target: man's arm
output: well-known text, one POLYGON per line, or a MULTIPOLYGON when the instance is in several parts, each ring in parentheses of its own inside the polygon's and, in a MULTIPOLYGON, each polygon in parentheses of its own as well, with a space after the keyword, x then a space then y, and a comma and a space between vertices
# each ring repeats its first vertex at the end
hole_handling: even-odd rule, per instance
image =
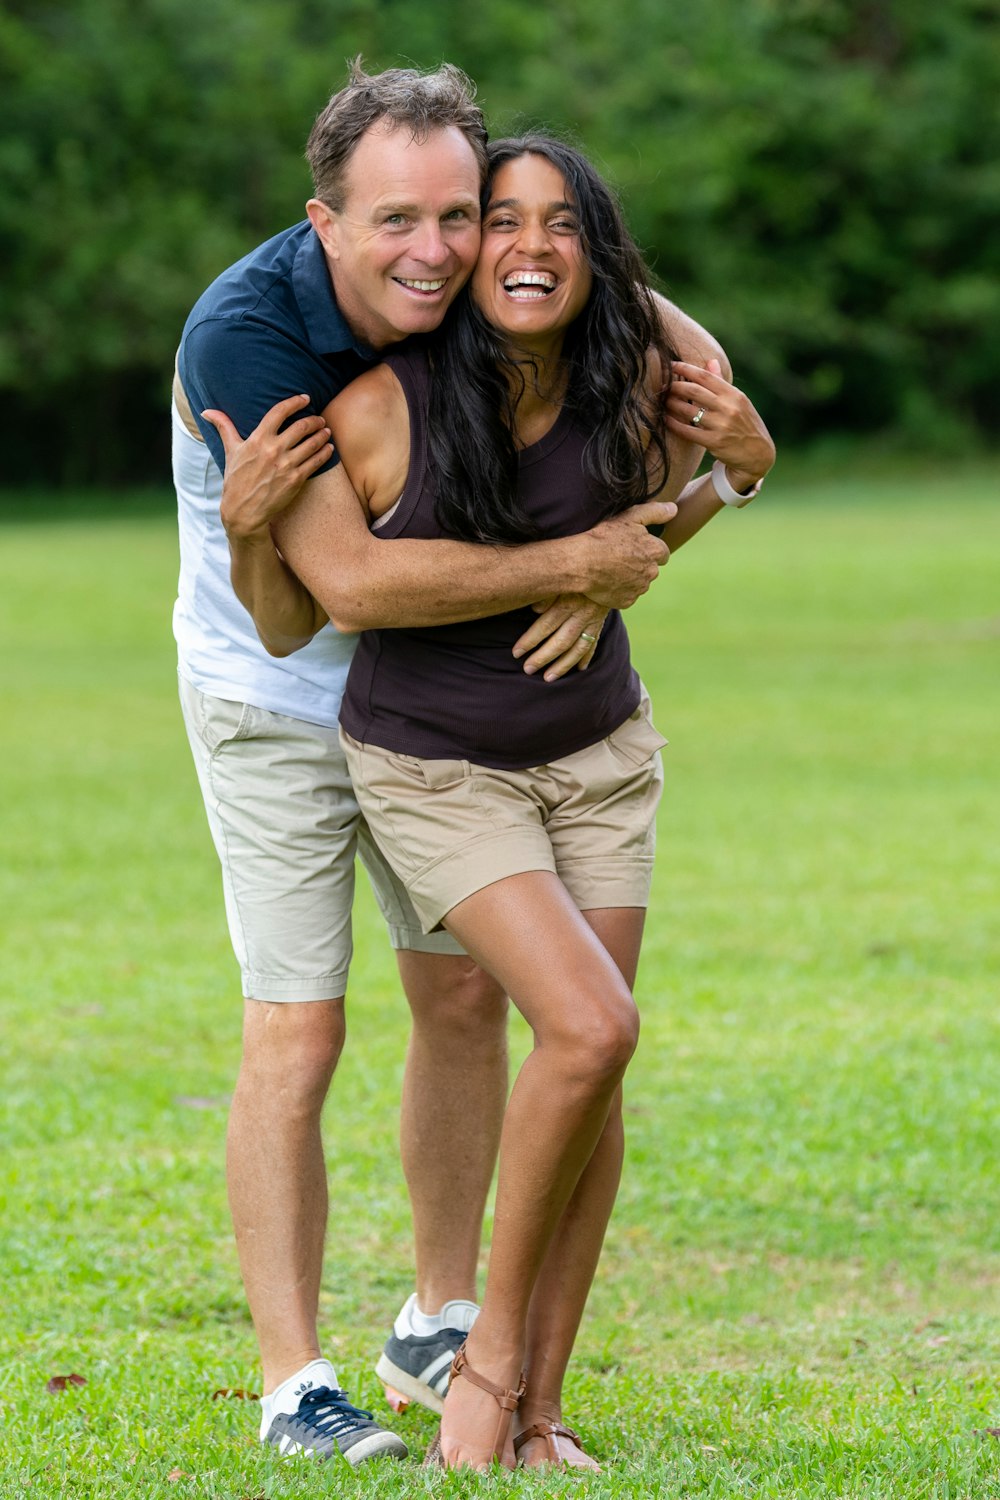
POLYGON ((444 624, 496 614, 527 605, 557 588, 587 594, 609 608, 625 608, 649 587, 668 554, 666 547, 645 528, 664 524, 674 513, 673 507, 658 501, 649 502, 577 536, 507 547, 443 540, 378 539, 369 531, 362 508, 342 465, 308 482, 300 499, 272 525, 279 552, 338 628, 345 631, 444 624))
POLYGON ((732 369, 725 351, 713 335, 661 294, 651 289, 653 299, 660 316, 661 324, 665 338, 680 360, 703 367, 707 366, 710 359, 718 361, 721 375, 728 382, 732 382, 732 369))

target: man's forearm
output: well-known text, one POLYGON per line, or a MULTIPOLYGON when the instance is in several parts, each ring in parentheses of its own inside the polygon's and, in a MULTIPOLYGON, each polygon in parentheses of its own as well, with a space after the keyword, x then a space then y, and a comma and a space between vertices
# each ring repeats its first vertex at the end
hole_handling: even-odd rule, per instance
POLYGON ((490 616, 532 604, 536 599, 570 586, 565 580, 573 579, 577 588, 586 576, 579 538, 568 538, 513 547, 483 545, 446 540, 374 540, 353 559, 306 557, 291 543, 290 561, 340 631, 431 626, 490 616))
POLYGON ((490 546, 454 540, 379 539, 370 533, 353 490, 339 467, 310 482, 299 501, 275 522, 275 535, 282 556, 339 629, 346 631, 440 625, 505 612, 559 592, 587 593, 612 607, 625 607, 648 588, 667 552, 661 543, 646 533, 645 526, 668 519, 665 507, 647 506, 608 521, 580 535, 517 546, 490 546))

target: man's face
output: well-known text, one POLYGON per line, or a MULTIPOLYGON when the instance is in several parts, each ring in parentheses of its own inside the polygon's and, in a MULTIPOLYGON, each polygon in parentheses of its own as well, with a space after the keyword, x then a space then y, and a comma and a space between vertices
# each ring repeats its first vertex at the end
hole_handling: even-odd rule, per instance
POLYGON ((339 212, 311 199, 308 214, 324 245, 339 306, 355 334, 377 349, 435 328, 475 265, 480 243, 479 168, 471 145, 456 127, 433 130, 424 141, 413 140, 406 128, 390 129, 378 122, 362 138, 346 167, 344 206, 339 212))

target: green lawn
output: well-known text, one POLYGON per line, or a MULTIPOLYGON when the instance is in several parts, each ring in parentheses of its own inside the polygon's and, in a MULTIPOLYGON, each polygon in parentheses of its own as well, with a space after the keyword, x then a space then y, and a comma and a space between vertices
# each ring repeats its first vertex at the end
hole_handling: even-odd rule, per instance
MULTIPOLYGON (((623 1190, 572 1375, 567 1412, 608 1464, 587 1495, 968 1498, 999 1495, 1000 1409, 997 1001, 1000 834, 997 792, 1000 538, 994 466, 840 479, 788 464, 749 512, 723 515, 631 614, 635 654, 670 740, 657 881, 639 987, 645 1029, 628 1085, 629 1157, 623 1190)), ((2 1057, 0 1496, 281 1497, 346 1494, 580 1493, 568 1478, 427 1476, 416 1466, 283 1466, 254 1443, 257 1407, 212 1392, 260 1385, 230 1237, 221 1169, 225 1108, 237 1061, 240 1007, 215 866, 175 701, 169 615, 176 565, 172 519, 162 508, 60 520, 50 503, 6 496, 0 533, 2 900, 2 1057), (49 1395, 47 1379, 74 1371, 87 1385, 49 1395)), ((410 1283, 407 1209, 394 1140, 406 1021, 390 955, 367 895, 361 900, 349 1043, 328 1120, 333 1219, 323 1303, 326 1339, 354 1393, 386 1414, 371 1365, 410 1283)), ((412 1410, 397 1422, 419 1455, 434 1424, 412 1410)))

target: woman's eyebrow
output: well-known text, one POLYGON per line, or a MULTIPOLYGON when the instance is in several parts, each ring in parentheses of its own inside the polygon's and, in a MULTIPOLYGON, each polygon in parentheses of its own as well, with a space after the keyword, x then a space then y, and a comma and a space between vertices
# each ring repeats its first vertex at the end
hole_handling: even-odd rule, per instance
MULTIPOLYGON (((487 206, 487 212, 501 208, 512 208, 520 206, 521 201, 513 197, 501 200, 491 200, 487 206)), ((566 200, 557 200, 545 206, 546 212, 563 211, 567 210, 577 212, 576 205, 566 200)))

